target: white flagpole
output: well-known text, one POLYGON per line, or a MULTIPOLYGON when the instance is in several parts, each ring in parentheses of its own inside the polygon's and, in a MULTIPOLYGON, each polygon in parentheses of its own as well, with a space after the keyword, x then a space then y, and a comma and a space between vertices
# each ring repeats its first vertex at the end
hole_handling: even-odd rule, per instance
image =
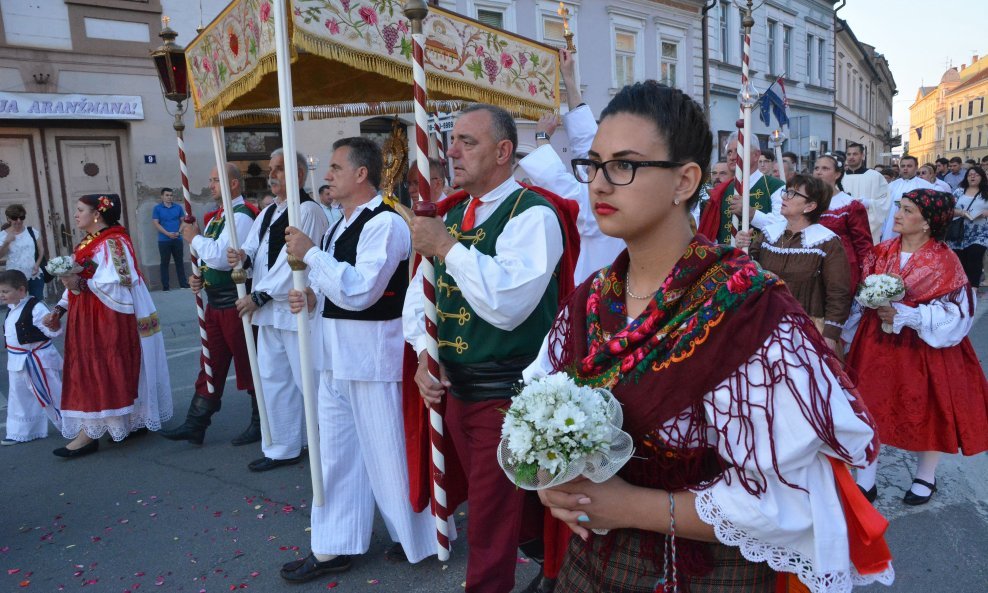
MULTIPOLYGON (((239 249, 241 243, 238 236, 235 221, 235 215, 229 183, 229 178, 226 166, 226 158, 222 127, 213 126, 211 130, 225 221, 225 228, 229 239, 228 244, 235 249, 239 249)), ((263 443, 268 447, 271 443, 270 427, 265 407, 252 326, 249 316, 243 316, 242 321, 258 412, 263 443)), ((238 265, 231 273, 237 292, 238 299, 246 297, 246 274, 242 267, 238 265)))
MULTIPOLYGON (((289 225, 298 228, 300 221, 300 186, 296 161, 296 147, 294 131, 293 97, 287 19, 291 18, 287 9, 287 0, 274 0, 274 7, 276 52, 282 138, 283 144, 289 225)), ((324 506, 324 497, 316 396, 309 344, 309 322, 307 310, 304 306, 296 316, 299 347, 299 364, 302 371, 302 385, 309 454, 310 475, 313 489, 313 506, 324 506)), ((289 262, 292 269, 293 289, 300 291, 306 289, 305 263, 290 257, 289 262)))

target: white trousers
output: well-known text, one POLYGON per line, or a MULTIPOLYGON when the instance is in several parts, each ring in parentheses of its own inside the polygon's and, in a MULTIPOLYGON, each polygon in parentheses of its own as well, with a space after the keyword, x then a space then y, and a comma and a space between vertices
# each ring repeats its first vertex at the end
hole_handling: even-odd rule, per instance
POLYGON ((414 514, 409 499, 409 485, 402 418, 400 382, 335 381, 331 372, 321 372, 319 387, 319 425, 325 499, 323 507, 312 507, 311 548, 316 554, 353 555, 366 553, 370 544, 376 502, 385 522, 392 541, 400 542, 409 561, 414 563, 437 553, 435 521, 429 509, 414 514))
MULTIPOLYGON (((30 385, 30 381, 27 370, 8 371, 8 382, 6 432, 6 439, 24 442, 39 438, 47 438, 49 417, 41 406, 30 385)), ((55 403, 56 407, 60 407, 61 390, 61 374, 60 370, 45 369, 52 397, 55 403)), ((52 423, 57 421, 52 417, 52 423)), ((62 429, 56 424, 56 429, 62 429)))
POLYGON ((303 370, 300 364, 297 332, 288 330, 281 330, 268 326, 259 326, 257 350, 259 371, 263 389, 263 398, 271 435, 271 444, 262 448, 264 456, 273 459, 289 459, 300 455, 304 436, 304 405, 302 393, 302 372, 314 373, 311 367, 303 370))

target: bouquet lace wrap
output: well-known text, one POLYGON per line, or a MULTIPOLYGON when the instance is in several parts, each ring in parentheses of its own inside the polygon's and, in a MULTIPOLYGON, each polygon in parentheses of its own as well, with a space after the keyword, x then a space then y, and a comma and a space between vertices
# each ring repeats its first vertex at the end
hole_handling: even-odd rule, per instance
POLYGON ((499 464, 508 477, 521 489, 538 490, 558 486, 582 475, 598 484, 611 478, 630 458, 634 450, 632 437, 622 430, 623 416, 621 405, 607 389, 577 386, 567 375, 558 374, 534 381, 513 398, 512 405, 507 412, 497 453, 499 464))
MULTIPOLYGON (((892 302, 898 302, 905 296, 906 288, 901 277, 891 274, 872 274, 865 278, 862 282, 855 299, 862 307, 874 309, 888 305, 892 302)), ((887 333, 892 333, 893 329, 892 324, 882 323, 882 330, 887 333)))
POLYGON ((57 256, 50 259, 44 268, 53 276, 60 277, 69 275, 74 273, 78 273, 81 269, 75 262, 73 256, 57 256))

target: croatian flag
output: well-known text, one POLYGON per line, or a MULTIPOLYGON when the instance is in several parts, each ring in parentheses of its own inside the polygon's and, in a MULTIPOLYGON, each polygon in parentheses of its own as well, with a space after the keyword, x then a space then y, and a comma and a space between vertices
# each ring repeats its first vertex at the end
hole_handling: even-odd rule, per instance
POLYGON ((767 126, 771 127, 770 112, 774 115, 780 127, 787 125, 789 120, 787 112, 789 104, 786 96, 783 78, 780 77, 773 85, 769 87, 761 98, 760 115, 761 121, 767 126), (776 84, 780 87, 781 94, 774 88, 776 84))

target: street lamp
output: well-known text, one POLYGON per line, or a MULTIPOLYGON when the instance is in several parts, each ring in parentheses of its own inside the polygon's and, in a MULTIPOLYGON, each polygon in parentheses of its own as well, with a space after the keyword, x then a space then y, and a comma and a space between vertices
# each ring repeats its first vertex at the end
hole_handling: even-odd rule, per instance
MULTIPOLYGON (((178 35, 169 25, 170 19, 166 16, 162 16, 162 29, 159 36, 164 43, 150 53, 160 82, 166 110, 169 114, 174 116, 173 127, 176 133, 185 211, 184 223, 191 224, 195 222, 192 211, 183 134, 185 127, 183 117, 188 107, 187 102, 189 95, 185 50, 174 42, 178 35), (169 106, 170 102, 175 104, 173 108, 169 106)), ((202 345, 203 364, 207 377, 207 391, 212 395, 215 391, 205 329, 205 316, 201 293, 196 293, 195 297, 202 345)), ((198 276, 200 272, 197 254, 189 247, 193 273, 198 276)))

